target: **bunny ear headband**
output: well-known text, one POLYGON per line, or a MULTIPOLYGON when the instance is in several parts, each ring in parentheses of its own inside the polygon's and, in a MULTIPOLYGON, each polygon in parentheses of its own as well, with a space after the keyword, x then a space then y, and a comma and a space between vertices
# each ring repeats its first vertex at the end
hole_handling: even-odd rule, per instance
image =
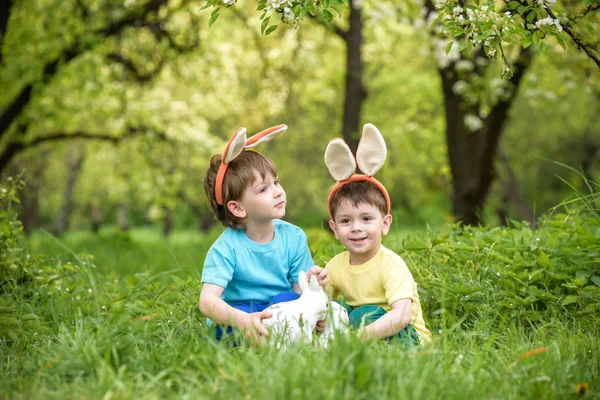
POLYGON ((242 151, 256 146, 261 143, 269 141, 278 136, 287 130, 287 125, 282 124, 264 130, 261 132, 254 135, 248 139, 246 139, 246 128, 239 128, 229 141, 223 152, 215 183, 215 198, 218 205, 223 205, 223 185, 224 179, 229 163, 235 159, 242 151))
POLYGON ((331 201, 334 193, 347 183, 355 181, 366 181, 372 183, 380 190, 384 197, 387 205, 387 213, 390 213, 391 205, 389 195, 384 186, 372 176, 383 166, 386 158, 387 150, 385 142, 382 135, 374 125, 368 123, 364 125, 361 137, 356 153, 356 161, 350 149, 343 139, 339 138, 332 139, 327 146, 325 153, 325 162, 331 175, 337 182, 332 188, 328 197, 328 211, 330 216, 333 220, 331 209, 331 201), (355 174, 357 163, 359 168, 365 175, 355 174))

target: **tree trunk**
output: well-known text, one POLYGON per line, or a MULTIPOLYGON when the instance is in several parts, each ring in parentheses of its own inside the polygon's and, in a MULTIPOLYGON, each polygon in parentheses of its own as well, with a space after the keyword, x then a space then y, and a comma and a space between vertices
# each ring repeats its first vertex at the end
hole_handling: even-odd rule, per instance
POLYGON ((125 232, 129 230, 130 227, 127 218, 127 209, 124 203, 119 203, 117 207, 117 222, 119 227, 121 231, 125 232))
POLYGON ((492 107, 488 115, 483 119, 480 114, 481 104, 469 105, 463 97, 453 91, 454 84, 458 81, 458 76, 453 64, 439 70, 441 78, 445 105, 446 131, 448 158, 452 176, 452 193, 451 197, 453 213, 456 219, 467 225, 475 225, 481 222, 483 207, 488 196, 490 188, 495 178, 494 164, 497 150, 510 107, 514 99, 523 76, 531 61, 531 49, 522 49, 513 66, 514 74, 509 80, 510 86, 507 90, 507 94, 492 107), (465 123, 465 117, 469 113, 481 119, 482 126, 471 133, 465 123))
POLYGON ((361 9, 357 6, 358 0, 349 0, 349 7, 350 11, 349 20, 349 26, 348 30, 341 34, 345 41, 347 50, 346 62, 345 96, 342 132, 342 136, 355 155, 358 144, 360 133, 360 124, 361 112, 363 103, 367 96, 367 92, 364 86, 363 81, 362 41, 363 41, 362 30, 361 9))
POLYGON ((67 178, 63 192, 63 203, 56 216, 54 222, 53 233, 57 235, 63 234, 69 227, 69 219, 75 204, 73 196, 73 190, 82 165, 85 157, 85 152, 81 150, 79 146, 69 147, 67 154, 67 178))
POLYGON ((507 225, 509 216, 508 211, 508 206, 511 205, 514 207, 516 212, 522 220, 526 220, 533 229, 535 226, 535 217, 532 212, 523 199, 519 186, 517 178, 512 168, 508 159, 500 147, 498 150, 498 159, 503 165, 506 172, 506 177, 501 180, 503 188, 502 203, 498 211, 501 225, 507 225))
POLYGON ((90 204, 90 214, 91 230, 94 234, 98 233, 101 227, 102 223, 102 216, 100 208, 97 202, 93 200, 90 204))

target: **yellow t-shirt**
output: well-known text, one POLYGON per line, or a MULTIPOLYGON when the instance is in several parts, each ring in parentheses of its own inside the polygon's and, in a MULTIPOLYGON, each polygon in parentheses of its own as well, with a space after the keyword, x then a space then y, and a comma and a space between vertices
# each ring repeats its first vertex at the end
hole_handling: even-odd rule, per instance
POLYGON ((351 265, 348 251, 336 255, 326 266, 329 281, 328 289, 335 299, 342 292, 346 302, 353 307, 365 305, 377 305, 389 312, 393 303, 402 299, 412 299, 412 320, 411 324, 416 330, 422 341, 428 341, 431 336, 430 331, 426 328, 422 313, 416 284, 411 273, 402 258, 394 252, 382 246, 380 250, 372 259, 361 265, 351 265))

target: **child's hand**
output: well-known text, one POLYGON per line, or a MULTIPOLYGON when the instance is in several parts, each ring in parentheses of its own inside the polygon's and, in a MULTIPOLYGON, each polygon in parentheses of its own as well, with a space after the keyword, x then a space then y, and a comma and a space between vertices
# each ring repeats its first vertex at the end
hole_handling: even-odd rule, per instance
POLYGON ((268 337, 269 333, 261 321, 262 319, 271 317, 273 315, 269 312, 263 311, 261 312, 249 313, 247 317, 238 328, 243 332, 245 337, 250 343, 261 346, 263 344, 262 337, 268 337))
POLYGON ((320 333, 323 332, 324 329, 326 324, 324 320, 319 320, 316 325, 315 330, 320 333))
POLYGON ((319 286, 326 286, 328 283, 328 271, 318 266, 312 266, 307 272, 307 279, 310 283, 310 279, 312 275, 315 275, 317 279, 319 286))

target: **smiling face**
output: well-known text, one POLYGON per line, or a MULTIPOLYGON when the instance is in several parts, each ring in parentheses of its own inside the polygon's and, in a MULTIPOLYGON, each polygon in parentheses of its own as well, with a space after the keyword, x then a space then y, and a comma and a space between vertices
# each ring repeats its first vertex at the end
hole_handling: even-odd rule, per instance
POLYGON ((269 174, 262 178, 259 173, 255 171, 255 180, 245 188, 240 199, 236 201, 231 201, 232 204, 228 206, 233 208, 232 213, 242 219, 246 224, 251 223, 264 223, 281 218, 285 215, 286 205, 286 194, 277 177, 269 174))
POLYGON ((334 220, 329 222, 331 228, 334 232, 336 237, 341 243, 350 252, 350 263, 353 265, 359 265, 365 263, 375 256, 381 247, 382 236, 388 233, 392 220, 392 216, 388 214, 384 215, 379 209, 373 205, 362 203, 355 205, 349 199, 342 199, 336 209, 334 220))

